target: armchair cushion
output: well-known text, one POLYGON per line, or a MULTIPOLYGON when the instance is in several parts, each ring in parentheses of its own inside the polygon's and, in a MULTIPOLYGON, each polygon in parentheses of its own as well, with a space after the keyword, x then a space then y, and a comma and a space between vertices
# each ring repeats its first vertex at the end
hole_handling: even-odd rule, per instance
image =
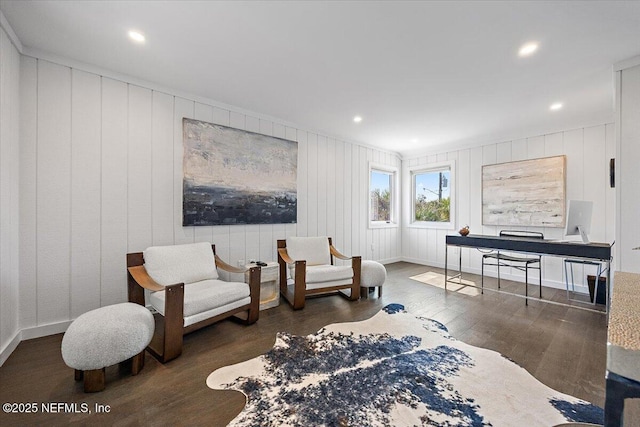
MULTIPOLYGON (((233 303, 245 300, 242 305, 247 304, 250 300, 250 289, 248 284, 240 282, 227 282, 219 280, 204 280, 184 286, 184 310, 183 314, 185 318, 233 303)), ((152 306, 159 312, 164 315, 165 301, 165 290, 151 293, 149 300, 152 306)))
MULTIPOLYGON (((210 243, 199 243, 180 245, 148 247, 144 252, 145 268, 147 272, 158 284, 166 286, 178 283, 183 283, 187 284, 207 280, 213 280, 218 279, 218 273, 216 269, 212 248, 210 243)), ((186 299, 185 301, 185 316, 186 314, 186 299)))
POLYGON ((331 282, 343 280, 347 283, 351 281, 354 274, 351 266, 316 265, 314 266, 307 267, 306 272, 306 284, 313 283, 331 282))
POLYGON ((307 266, 327 264, 331 264, 330 252, 328 238, 326 237, 288 237, 286 243, 287 253, 293 260, 298 261, 305 260, 307 266))

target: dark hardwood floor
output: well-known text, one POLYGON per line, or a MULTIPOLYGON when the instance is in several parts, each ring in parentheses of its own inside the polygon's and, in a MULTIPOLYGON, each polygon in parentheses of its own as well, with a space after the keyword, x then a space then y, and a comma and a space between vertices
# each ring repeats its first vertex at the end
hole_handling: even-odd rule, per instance
MULTIPOLYGON (((107 368, 106 389, 101 393, 84 394, 81 382, 74 382, 73 370, 64 365, 60 352, 61 334, 22 342, 0 369, 0 402, 71 403, 87 403, 94 413, 0 414, 0 425, 197 425, 222 426, 229 422, 244 406, 244 396, 239 392, 210 390, 205 383, 207 376, 217 368, 249 359, 268 351, 273 344, 278 331, 304 335, 312 333, 329 323, 363 320, 370 317, 388 303, 402 303, 410 313, 433 318, 445 324, 453 336, 467 343, 497 351, 514 361, 550 387, 603 406, 604 396, 607 328, 605 314, 535 301, 526 306, 523 298, 502 293, 486 292, 482 296, 474 290, 448 291, 409 278, 427 272, 442 274, 441 269, 406 263, 387 264, 388 277, 382 298, 371 298, 352 303, 338 296, 309 299, 304 310, 294 311, 283 301, 278 307, 261 312, 259 322, 249 327, 230 321, 223 321, 185 337, 183 355, 164 366, 147 354, 144 368, 138 376, 132 377, 117 366, 107 368), (95 413, 94 404, 109 405, 110 413, 95 413)), ((565 291, 544 288, 545 298, 562 300, 565 291)), ((503 286, 515 292, 525 293, 523 284, 503 281, 503 286)), ((479 276, 465 275, 466 279, 479 283, 479 276)), ((484 285, 495 288, 495 280, 489 278, 484 285)), ((537 295, 537 288, 531 285, 530 293, 537 295)))

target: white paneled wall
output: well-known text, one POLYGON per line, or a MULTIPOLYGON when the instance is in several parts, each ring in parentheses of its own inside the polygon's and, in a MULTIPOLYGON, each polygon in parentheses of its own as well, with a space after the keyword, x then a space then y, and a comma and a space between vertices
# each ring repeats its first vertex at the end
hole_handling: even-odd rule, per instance
POLYGON ((13 350, 19 341, 18 337, 19 331, 19 266, 18 262, 19 254, 19 155, 19 77, 20 57, 4 30, 0 29, 0 365, 4 360, 3 353, 5 349, 13 350))
MULTIPOLYGON (((216 106, 195 101, 30 57, 23 57, 21 69, 21 206, 20 328, 29 331, 28 336, 38 336, 38 330, 63 330, 68 321, 91 309, 127 300, 125 253, 144 250, 148 246, 204 241, 214 242, 221 257, 234 264, 239 260, 260 259, 266 261, 276 261, 276 239, 294 235, 330 235, 343 252, 384 261, 401 259, 400 229, 368 229, 367 214, 369 161, 400 168, 401 160, 396 154, 375 150, 216 106), (299 146, 298 181, 298 224, 192 227, 182 227, 182 120, 184 116, 297 141, 299 146)), ((3 307, 17 307, 17 300, 6 304, 3 292, 3 307)), ((3 288, 5 255, 3 251, 3 288)))
MULTIPOLYGON (((615 157, 614 124, 608 124, 504 142, 405 159, 403 171, 407 183, 407 168, 447 160, 455 160, 457 173, 456 186, 457 196, 456 229, 443 230, 412 228, 404 223, 402 230, 402 251, 404 260, 441 267, 444 266, 445 235, 456 232, 462 225, 469 225, 472 233, 496 235, 503 227, 482 225, 481 198, 481 173, 483 165, 561 155, 565 155, 567 164, 566 189, 567 199, 590 200, 595 202, 590 237, 591 241, 614 242, 614 204, 615 190, 609 187, 609 159, 615 157)), ((550 286, 564 286, 562 259, 553 257, 543 257, 543 281, 550 286)), ((463 249, 462 264, 463 270, 479 274, 481 269, 481 252, 470 249, 463 249)), ((546 238, 563 238, 563 228, 518 227, 524 229, 543 232, 546 238)), ((524 273, 514 269, 501 269, 502 276, 524 281, 524 273)), ((457 268, 457 256, 453 247, 449 254, 449 267, 457 268)), ((409 209, 409 190, 404 188, 403 209, 409 209)), ((583 273, 580 267, 576 267, 577 277, 582 277, 583 273)), ((495 269, 487 273, 495 275, 495 269)))

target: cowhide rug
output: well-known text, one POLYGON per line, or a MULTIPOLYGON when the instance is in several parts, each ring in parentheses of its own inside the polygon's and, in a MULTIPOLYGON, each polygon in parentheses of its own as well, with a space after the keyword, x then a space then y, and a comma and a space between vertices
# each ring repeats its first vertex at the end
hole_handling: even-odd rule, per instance
POLYGON ((236 426, 321 426, 411 425, 428 426, 552 426, 568 422, 603 423, 603 410, 587 402, 556 391, 544 385, 522 368, 496 352, 468 345, 451 337, 444 326, 438 322, 406 313, 402 305, 390 304, 370 319, 359 322, 332 324, 307 337, 278 333, 274 347, 268 353, 248 361, 216 370, 206 380, 211 389, 229 389, 241 391, 247 398, 247 405, 230 424, 236 426))

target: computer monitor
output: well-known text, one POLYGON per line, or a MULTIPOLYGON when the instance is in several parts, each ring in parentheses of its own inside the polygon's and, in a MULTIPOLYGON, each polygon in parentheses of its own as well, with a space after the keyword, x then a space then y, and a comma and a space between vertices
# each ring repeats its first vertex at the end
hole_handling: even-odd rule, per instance
POLYGON ((589 243, 588 235, 590 232, 591 220, 592 216, 593 202, 589 201, 569 200, 566 226, 565 231, 565 236, 580 235, 584 243, 589 243))

